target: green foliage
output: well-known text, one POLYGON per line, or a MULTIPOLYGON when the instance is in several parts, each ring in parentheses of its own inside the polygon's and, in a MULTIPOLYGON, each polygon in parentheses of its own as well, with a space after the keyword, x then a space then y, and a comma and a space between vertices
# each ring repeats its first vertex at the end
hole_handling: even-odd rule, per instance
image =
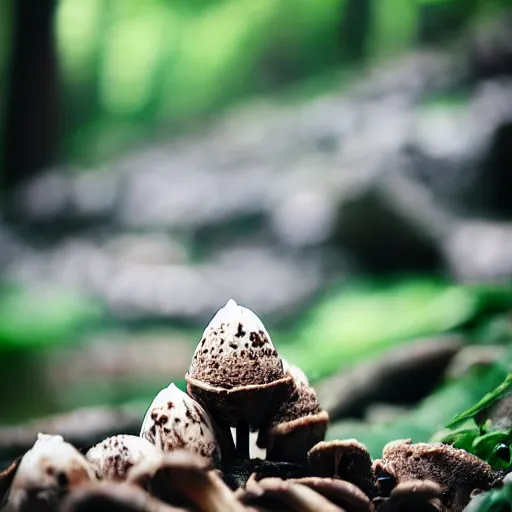
POLYGON ((60 0, 57 11, 56 32, 65 85, 64 89, 69 121, 69 135, 64 143, 68 156, 92 162, 121 150, 132 142, 158 132, 162 127, 183 130, 189 121, 202 118, 244 98, 269 92, 336 69, 351 69, 361 55, 352 46, 365 49, 362 53, 370 60, 386 58, 403 52, 419 43, 422 23, 426 17, 435 32, 446 33, 445 26, 456 20, 459 28, 490 6, 503 8, 506 0, 422 0, 417 2, 398 0, 297 0, 292 3, 282 0, 193 0, 161 0, 110 2, 106 0, 60 0))
POLYGON ((413 338, 437 334, 460 328, 479 315, 485 315, 488 310, 505 310, 512 307, 512 291, 509 287, 495 288, 480 286, 460 286, 429 278, 409 279, 348 285, 330 294, 316 305, 307 316, 297 332, 292 334, 293 343, 283 347, 282 351, 285 357, 302 367, 310 377, 314 379, 334 372, 368 356, 375 356, 391 346, 408 341, 413 338), (312 342, 315 346, 314 358, 311 353, 312 342))
POLYGON ((493 490, 474 497, 465 509, 465 512, 509 512, 512 507, 512 482, 507 482, 502 488, 493 490))
MULTIPOLYGON (((512 429, 500 430, 494 427, 491 420, 485 418, 485 411, 499 400, 509 395, 512 387, 512 374, 509 373, 499 385, 465 411, 449 421, 446 428, 436 433, 431 440, 450 444, 474 454, 486 461, 495 469, 507 468, 511 465, 512 429)), ((508 365, 500 363, 499 367, 503 369, 508 365)))
POLYGON ((460 427, 452 431, 441 431, 433 436, 430 442, 442 442, 470 452, 489 463, 493 469, 504 469, 510 467, 511 459, 512 430, 502 431, 493 431, 490 422, 479 429, 476 425, 460 427))
POLYGON ((81 332, 97 327, 102 316, 102 310, 100 306, 83 297, 68 291, 44 288, 26 290, 13 285, 5 286, 0 289, 0 350, 8 348, 26 349, 74 340, 81 332))
POLYGON ((371 33, 369 34, 371 55, 388 56, 394 54, 414 45, 416 41, 417 27, 420 16, 420 5, 416 2, 403 2, 403 0, 381 0, 374 3, 373 19, 374 21, 371 33))
POLYGON ((510 393, 510 389, 512 388, 512 373, 509 373, 503 382, 493 390, 485 395, 481 400, 466 411, 458 415, 449 422, 447 426, 449 428, 457 427, 469 419, 474 419, 478 413, 488 408, 496 402, 510 393))

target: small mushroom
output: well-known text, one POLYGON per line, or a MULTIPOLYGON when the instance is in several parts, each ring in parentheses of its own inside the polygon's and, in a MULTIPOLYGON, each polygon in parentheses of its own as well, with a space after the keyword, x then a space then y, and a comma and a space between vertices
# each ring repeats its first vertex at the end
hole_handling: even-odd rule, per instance
POLYGON ((345 510, 349 510, 352 512, 368 512, 370 505, 370 500, 363 491, 353 484, 347 481, 333 478, 308 477, 304 478, 287 480, 290 482, 300 483, 314 490, 345 510))
POLYGON ((22 458, 12 483, 8 501, 10 509, 16 511, 34 511, 55 508, 66 493, 86 483, 96 479, 94 472, 83 455, 60 436, 56 435, 48 435, 40 433, 34 445, 22 458))
MULTIPOLYGON (((246 488, 237 492, 236 494, 239 500, 246 505, 265 510, 307 512, 344 512, 344 510, 314 490, 309 486, 291 481, 287 481, 277 478, 266 478, 260 481, 251 478, 247 483, 246 488)), ((368 506, 366 510, 370 510, 368 506)))
POLYGON ((160 460, 148 459, 142 461, 131 469, 128 475, 127 481, 148 490, 150 494, 170 505, 181 507, 189 507, 202 512, 240 512, 244 510, 232 492, 224 483, 216 471, 211 469, 210 461, 192 452, 181 450, 177 450, 161 455, 160 460))
POLYGON ((442 491, 441 487, 436 483, 429 480, 410 480, 399 484, 391 491, 389 498, 376 498, 373 502, 375 509, 379 512, 408 512, 413 510, 415 512, 437 512, 443 510, 440 498, 442 491))
POLYGON ((166 504, 148 495, 144 490, 139 487, 124 483, 102 482, 84 486, 71 493, 64 501, 61 508, 62 512, 93 512, 104 511, 129 512, 186 512, 186 509, 173 507, 166 504))
POLYGON ((343 440, 320 442, 309 451, 308 456, 308 464, 310 468, 317 476, 326 477, 337 477, 352 483, 362 490, 366 495, 372 498, 378 494, 377 482, 372 467, 372 461, 369 453, 366 447, 361 443, 354 439, 343 440))
POLYGON ((103 479, 124 480, 129 469, 142 460, 147 457, 159 457, 160 451, 152 443, 140 437, 131 435, 117 435, 106 439, 93 447, 86 454, 86 459, 90 462, 91 466, 95 471, 98 478, 103 479))
POLYGON ((267 459, 277 461, 299 462, 305 459, 309 450, 317 443, 324 440, 329 418, 327 412, 322 411, 318 403, 315 391, 311 388, 305 375, 298 367, 290 365, 283 360, 285 372, 293 378, 289 383, 288 398, 279 405, 265 428, 260 430, 258 438, 258 446, 267 448, 267 459))
POLYGON ((160 391, 154 399, 145 416, 142 426, 140 436, 156 446, 163 451, 169 451, 182 448, 193 451, 204 457, 208 458, 217 464, 221 458, 221 450, 216 438, 213 425, 208 415, 202 407, 185 393, 178 389, 173 383, 166 388, 160 391))
POLYGON ((249 430, 258 430, 263 419, 273 407, 283 401, 286 397, 291 376, 284 373, 282 361, 274 347, 270 337, 261 321, 252 311, 229 300, 225 306, 217 312, 205 330, 193 356, 189 371, 186 375, 188 392, 208 410, 214 419, 226 426, 233 427, 237 430, 236 445, 239 456, 249 457, 249 430))
POLYGON ((440 443, 420 443, 412 444, 410 439, 390 442, 384 447, 382 459, 375 460, 373 466, 378 478, 389 476, 398 484, 412 480, 430 480, 438 484, 443 491, 442 498, 443 503, 446 507, 455 512, 461 511, 468 504, 472 491, 476 488, 487 490, 495 483, 495 477, 489 464, 472 454, 452 446, 440 443))

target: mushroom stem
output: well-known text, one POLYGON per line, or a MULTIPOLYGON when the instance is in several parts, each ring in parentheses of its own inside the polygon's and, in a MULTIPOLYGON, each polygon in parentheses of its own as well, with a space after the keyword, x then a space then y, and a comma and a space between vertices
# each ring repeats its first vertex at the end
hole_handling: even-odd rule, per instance
POLYGON ((236 449, 237 455, 241 458, 250 458, 249 443, 250 436, 249 425, 248 421, 239 421, 236 427, 236 449))

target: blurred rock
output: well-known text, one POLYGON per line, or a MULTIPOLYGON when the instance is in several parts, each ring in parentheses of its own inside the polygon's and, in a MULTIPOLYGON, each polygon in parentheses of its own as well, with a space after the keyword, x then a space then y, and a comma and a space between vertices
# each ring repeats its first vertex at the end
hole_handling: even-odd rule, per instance
POLYGON ((18 426, 0 426, 0 469, 11 463, 13 459, 24 454, 34 443, 37 438, 38 433, 43 432, 50 434, 58 434, 63 436, 78 449, 87 449, 109 436, 116 435, 120 432, 129 434, 138 435, 145 408, 148 404, 142 403, 137 403, 122 407, 95 407, 76 409, 67 413, 39 418, 18 426))
POLYGON ((460 378, 467 374, 472 369, 491 366, 506 357, 506 347, 498 345, 464 346, 455 356, 450 363, 446 370, 446 378, 452 380, 460 378))
POLYGON ((373 187, 364 191, 361 195, 348 199, 341 204, 334 238, 336 243, 347 252, 356 266, 361 270, 373 272, 384 272, 410 270, 430 270, 440 267, 441 261, 435 239, 421 229, 407 213, 401 209, 400 205, 378 188, 373 187))
POLYGON ((366 71, 350 86, 295 105, 262 100, 227 113, 196 133, 143 150, 135 150, 90 172, 52 168, 15 194, 16 234, 0 226, 0 242, 6 240, 5 254, 0 255, 0 274, 30 285, 34 280, 73 286, 106 303, 115 316, 134 319, 174 318, 204 320, 231 296, 267 316, 279 319, 293 314, 323 289, 332 277, 341 278, 348 272, 448 271, 461 280, 500 280, 512 276, 508 223, 492 221, 512 217, 510 165, 512 161, 512 81, 500 77, 469 83, 471 49, 450 55, 443 52, 418 52, 366 71), (445 101, 464 92, 464 98, 456 103, 445 101))
POLYGON ((361 417, 368 406, 374 403, 383 403, 397 405, 413 404, 431 392, 441 379, 451 361, 463 345, 463 340, 456 335, 447 335, 442 337, 421 339, 391 348, 379 358, 362 362, 347 371, 321 381, 315 386, 321 407, 327 411, 332 421, 344 417, 361 417))
POLYGON ((498 18, 483 24, 479 24, 474 27, 469 43, 469 52, 468 56, 470 75, 471 79, 485 79, 501 75, 508 75, 512 74, 512 40, 510 37, 512 30, 512 12, 509 11, 498 18))
POLYGON ((454 277, 460 281, 476 283, 480 282, 499 283, 508 283, 512 274, 512 222, 467 221, 459 224, 447 237, 442 245, 448 267, 454 277))
POLYGON ((53 400, 58 406, 63 405, 60 401, 68 399, 64 390, 86 384, 99 383, 112 389, 121 389, 124 383, 132 381, 150 382, 156 387, 171 380, 180 380, 188 369, 194 348, 194 342, 179 337, 172 333, 151 333, 144 335, 135 335, 121 332, 113 335, 91 338, 78 346, 62 347, 42 355, 39 360, 45 380, 52 389, 53 400))
POLYGON ((221 302, 233 298, 267 315, 281 316, 291 313, 314 293, 323 282, 320 262, 304 256, 291 257, 263 247, 253 246, 230 247, 216 255, 206 263, 192 264, 184 258, 183 249, 153 237, 131 238, 120 235, 103 244, 83 238, 66 241, 49 251, 26 251, 6 267, 11 278, 30 287, 37 283, 52 283, 78 289, 101 298, 115 316, 127 319, 162 318, 199 318, 203 321, 208 319, 221 302), (122 247, 133 247, 129 251, 122 247))
POLYGON ((404 172, 424 185, 441 205, 460 215, 496 217, 509 217, 512 213, 512 180, 509 171, 512 154, 510 149, 512 140, 512 82, 508 81, 482 82, 464 106, 450 107, 441 105, 418 110, 406 148, 408 161, 404 167, 404 172))

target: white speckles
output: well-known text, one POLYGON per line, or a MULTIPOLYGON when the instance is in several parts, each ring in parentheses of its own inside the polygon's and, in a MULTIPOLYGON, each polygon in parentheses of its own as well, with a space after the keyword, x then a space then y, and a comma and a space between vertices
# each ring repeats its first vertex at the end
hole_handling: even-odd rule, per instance
POLYGON ((29 500, 38 500, 37 496, 31 498, 30 489, 47 490, 59 495, 88 481, 96 479, 94 472, 82 454, 58 435, 48 435, 40 433, 34 445, 24 456, 21 461, 12 484, 9 499, 10 506, 16 510, 21 507, 24 502, 26 506, 34 507, 38 504, 29 500))
POLYGON ((90 463, 99 478, 106 478, 116 480, 123 480, 130 468, 142 460, 152 457, 158 456, 160 452, 156 447, 147 440, 133 435, 117 435, 106 439, 93 447, 86 453, 86 458, 90 463))
POLYGON ((150 442, 163 451, 169 451, 181 448, 187 449, 195 452, 214 461, 220 460, 220 448, 215 438, 211 421, 204 409, 194 400, 177 388, 173 383, 158 393, 147 412, 143 422, 140 436, 150 442))

